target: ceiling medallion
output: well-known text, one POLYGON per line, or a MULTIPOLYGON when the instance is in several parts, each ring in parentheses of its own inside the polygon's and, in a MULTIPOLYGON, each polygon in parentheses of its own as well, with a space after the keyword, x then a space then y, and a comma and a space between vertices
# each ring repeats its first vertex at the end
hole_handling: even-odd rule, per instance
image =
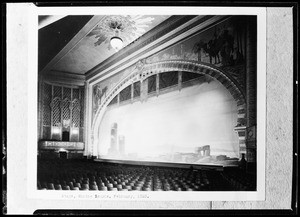
POLYGON ((117 51, 123 47, 124 47, 145 33, 147 28, 151 25, 154 18, 150 17, 143 17, 143 15, 129 15, 125 16, 121 15, 115 15, 111 16, 106 16, 104 20, 99 23, 87 36, 94 36, 98 40, 93 44, 96 46, 103 44, 107 45, 109 51, 112 47, 117 51))

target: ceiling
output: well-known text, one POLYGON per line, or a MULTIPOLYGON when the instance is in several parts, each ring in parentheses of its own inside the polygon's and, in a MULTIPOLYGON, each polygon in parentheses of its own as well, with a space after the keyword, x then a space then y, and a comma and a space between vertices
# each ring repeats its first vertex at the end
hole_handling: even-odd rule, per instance
POLYGON ((39 23, 40 26, 38 40, 38 58, 39 72, 48 74, 52 72, 79 75, 84 75, 90 70, 102 62, 116 53, 110 46, 109 42, 110 38, 114 36, 117 27, 119 37, 121 37, 125 46, 131 43, 150 30, 171 16, 165 15, 155 15, 151 16, 147 15, 121 15, 113 15, 109 16, 69 16, 61 17, 52 16, 52 22, 45 23, 46 16, 39 16, 39 23))
POLYGON ((83 27, 93 16, 67 16, 61 19, 60 20, 61 16, 39 16, 39 20, 38 43, 38 66, 39 72, 54 58, 83 27))

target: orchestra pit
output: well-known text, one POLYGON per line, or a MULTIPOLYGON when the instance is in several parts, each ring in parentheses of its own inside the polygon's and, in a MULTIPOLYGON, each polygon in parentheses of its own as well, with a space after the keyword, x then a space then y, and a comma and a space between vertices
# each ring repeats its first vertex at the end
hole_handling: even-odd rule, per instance
POLYGON ((256 107, 256 69, 257 21, 255 16, 237 15, 103 15, 74 15, 70 16, 39 16, 38 45, 38 118, 37 159, 37 190, 135 191, 257 191, 256 126, 257 122, 256 107))

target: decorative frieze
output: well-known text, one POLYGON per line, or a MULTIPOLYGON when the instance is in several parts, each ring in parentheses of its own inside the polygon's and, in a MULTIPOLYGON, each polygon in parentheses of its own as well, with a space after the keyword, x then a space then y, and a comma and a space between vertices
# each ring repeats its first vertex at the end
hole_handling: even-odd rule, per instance
POLYGON ((53 150, 57 149, 74 150, 83 150, 84 148, 84 143, 82 142, 72 142, 54 141, 40 141, 39 144, 39 149, 42 150, 53 150))

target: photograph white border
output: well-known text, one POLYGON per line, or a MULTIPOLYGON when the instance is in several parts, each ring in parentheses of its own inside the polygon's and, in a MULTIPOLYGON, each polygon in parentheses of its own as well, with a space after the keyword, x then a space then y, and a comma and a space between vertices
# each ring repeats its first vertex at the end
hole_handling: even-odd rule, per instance
MULTIPOLYGON (((92 191, 86 192, 79 192, 41 191, 36 189, 37 183, 36 175, 37 173, 37 163, 36 159, 37 153, 37 148, 33 146, 28 146, 28 163, 33 166, 28 167, 28 196, 32 198, 63 199, 68 199, 69 195, 73 195, 75 199, 95 199, 100 198, 106 200, 136 200, 154 200, 195 201, 232 201, 265 200, 265 141, 266 97, 266 8, 242 8, 214 7, 196 8, 173 7, 169 8, 159 7, 151 7, 150 11, 148 7, 139 7, 138 14, 148 14, 157 15, 161 14, 168 15, 178 15, 182 14, 189 15, 212 15, 257 15, 257 113, 257 166, 257 191, 250 192, 248 191, 230 191, 226 192, 222 191, 210 192, 123 192, 96 192, 92 191)), ((135 7, 122 8, 116 7, 111 8, 107 7, 85 7, 81 8, 59 7, 43 8, 36 8, 35 13, 30 14, 30 21, 32 28, 29 32, 29 37, 30 48, 28 56, 30 57, 28 78, 29 86, 29 100, 28 107, 29 115, 28 129, 34 129, 28 138, 28 144, 34 144, 37 140, 37 123, 37 75, 37 49, 38 15, 97 15, 112 14, 136 14, 137 11, 135 7)))
MULTIPOLYGON (((253 192, 242 191, 236 192, 138 192, 95 192, 91 191, 79 192, 72 191, 68 192, 52 191, 41 191, 36 189, 37 183, 37 146, 31 144, 37 144, 37 108, 38 96, 37 91, 38 87, 37 70, 37 61, 38 57, 37 53, 38 31, 38 15, 94 15, 117 14, 137 14, 136 7, 41 7, 37 7, 32 4, 28 10, 28 43, 28 99, 28 124, 27 157, 27 193, 26 197, 32 199, 42 199, 46 201, 69 200, 122 200, 155 201, 252 201, 265 200, 265 177, 266 117, 266 8, 252 7, 185 7, 151 7, 151 11, 148 7, 139 7, 138 14, 149 14, 154 15, 158 14, 173 15, 256 15, 257 17, 257 115, 257 191, 253 192), (95 199, 96 195, 101 195, 95 199)), ((54 202, 53 208, 56 207, 54 202)))

